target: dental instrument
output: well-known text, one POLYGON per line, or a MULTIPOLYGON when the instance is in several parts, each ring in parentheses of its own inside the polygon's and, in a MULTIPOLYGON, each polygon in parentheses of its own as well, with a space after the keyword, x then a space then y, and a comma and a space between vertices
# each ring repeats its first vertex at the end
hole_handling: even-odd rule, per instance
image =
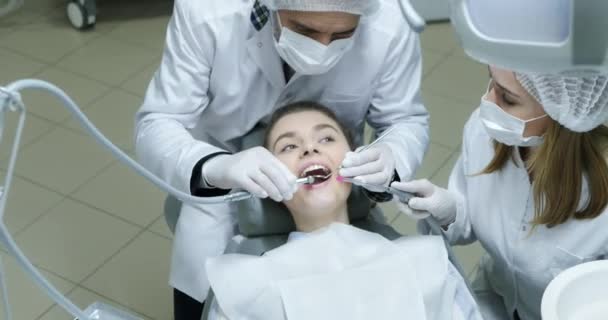
POLYGON ((17 81, 10 84, 4 88, 0 87, 0 102, 3 102, 2 97, 4 94, 5 103, 19 105, 25 109, 19 92, 25 89, 38 89, 46 91, 50 93, 61 101, 88 133, 100 144, 105 147, 120 161, 132 169, 165 192, 174 196, 181 201, 193 204, 211 204, 232 202, 237 201, 234 196, 230 194, 225 196, 209 197, 196 197, 177 189, 152 173, 134 160, 102 134, 80 109, 76 103, 61 89, 47 82, 41 80, 27 79, 17 81))
MULTIPOLYGON (((238 192, 232 193, 225 196, 226 201, 229 202, 235 202, 249 199, 253 197, 254 196, 250 193, 246 191, 240 191, 238 192)), ((308 184, 313 184, 317 176, 312 175, 307 177, 301 178, 296 180, 296 183, 298 186, 308 184)))
POLYGON ((383 139, 395 129, 394 125, 393 127, 391 127, 385 131, 376 139, 371 143, 365 146, 364 146, 355 152, 362 152, 370 148, 379 142, 383 139))
MULTIPOLYGON (((0 133, 3 128, 4 113, 10 111, 19 113, 18 123, 14 137, 5 177, 0 194, 0 241, 11 255, 15 257, 17 263, 32 280, 55 302, 74 317, 81 320, 142 320, 126 312, 104 303, 94 303, 83 311, 53 286, 30 261, 19 247, 6 226, 3 219, 7 201, 16 165, 16 161, 25 124, 26 108, 19 92, 26 89, 36 89, 47 91, 60 100, 76 119, 97 142, 108 149, 119 160, 165 192, 172 195, 183 202, 197 204, 211 204, 231 202, 239 200, 236 196, 231 195, 216 197, 199 198, 181 191, 167 183, 146 169, 126 154, 99 131, 80 109, 77 105, 64 91, 50 83, 39 80, 28 79, 14 82, 5 87, 0 87, 0 133)), ((308 177, 298 183, 310 183, 310 179, 315 177, 308 177)), ((5 309, 5 313, 10 316, 10 310, 5 309)), ((3 295, 4 301, 7 301, 7 297, 3 295)))
POLYGON ((382 190, 381 192, 389 193, 398 198, 402 202, 406 204, 408 203, 410 199, 414 197, 414 195, 410 193, 403 191, 397 189, 389 186, 374 185, 362 182, 358 180, 353 178, 349 178, 338 176, 337 179, 340 182, 345 182, 354 184, 367 189, 382 190))
MULTIPOLYGON (((358 153, 362 152, 370 148, 379 142, 384 138, 391 132, 395 129, 395 127, 391 127, 384 132, 375 140, 371 143, 362 147, 354 152, 358 153)), ((338 170, 342 169, 343 167, 342 163, 338 168, 338 170)))

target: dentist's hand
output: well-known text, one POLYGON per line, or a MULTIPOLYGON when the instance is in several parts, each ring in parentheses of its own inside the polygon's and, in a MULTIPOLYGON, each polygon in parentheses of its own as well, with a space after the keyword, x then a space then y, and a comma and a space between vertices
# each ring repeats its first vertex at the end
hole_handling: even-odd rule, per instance
POLYGON ((409 182, 394 182, 391 186, 397 189, 420 196, 410 199, 407 205, 403 204, 399 205, 400 210, 405 214, 416 219, 422 219, 428 217, 428 214, 432 215, 442 226, 446 226, 454 222, 457 212, 457 202, 453 195, 447 190, 436 186, 427 180, 417 180, 409 182))
POLYGON ((286 200, 291 200, 298 188, 295 175, 290 172, 288 168, 266 149, 262 147, 255 147, 233 155, 219 155, 209 160, 203 165, 202 172, 202 176, 208 184, 221 189, 243 189, 249 192, 256 197, 263 198, 269 197, 278 202, 286 200))
MULTIPOLYGON (((379 143, 366 150, 359 152, 360 148, 353 152, 347 153, 342 163, 342 167, 339 172, 340 176, 350 178, 355 178, 363 183, 387 186, 392 182, 395 169, 395 162, 393 154, 389 146, 383 143, 379 143)), ((369 190, 378 192, 383 190, 369 190)))

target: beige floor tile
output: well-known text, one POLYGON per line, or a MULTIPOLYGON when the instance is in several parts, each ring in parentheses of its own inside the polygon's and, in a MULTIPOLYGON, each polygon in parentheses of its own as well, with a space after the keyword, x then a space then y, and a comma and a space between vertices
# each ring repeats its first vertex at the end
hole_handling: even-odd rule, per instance
POLYGON ((26 28, 20 28, 16 31, 4 37, 0 45, 5 48, 10 48, 24 55, 49 63, 54 63, 67 54, 82 46, 88 41, 99 36, 99 34, 76 32, 67 25, 62 27, 56 26, 50 26, 47 24, 41 24, 35 27, 33 25, 26 28))
MULTIPOLYGON (((51 67, 36 75, 36 78, 50 82, 64 91, 81 109, 85 109, 96 99, 109 90, 109 87, 101 83, 75 74, 51 67)), ((73 116, 59 99, 58 99, 50 93, 38 90, 24 92, 23 97, 29 112, 33 113, 40 116, 55 122, 61 122, 73 116)))
MULTIPOLYGON (((18 177, 13 177, 13 181, 9 193, 7 201, 7 207, 5 212, 4 221, 10 232, 14 235, 18 234, 22 229, 33 222, 42 215, 61 201, 63 196, 38 186, 18 177)), ((3 182, 5 177, 4 171, 1 176, 3 182)))
POLYGON ((398 214, 395 219, 391 224, 397 231, 403 235, 414 235, 418 234, 416 227, 417 221, 409 217, 404 214, 398 214))
POLYGON ((16 30, 15 27, 8 26, 4 26, 0 25, 0 41, 2 41, 3 37, 5 37, 9 35, 15 31, 16 30))
MULTIPOLYGON (((49 308, 53 305, 52 300, 25 274, 12 257, 2 254, 1 257, 5 272, 5 278, 7 282, 8 296, 13 319, 18 319, 31 320, 36 319, 44 313, 49 308)), ((65 294, 76 286, 74 284, 44 271, 40 271, 47 280, 48 280, 61 292, 65 294)), ((0 302, 0 314, 4 315, 4 304, 0 302)))
POLYGON ((114 161, 110 153, 94 142, 92 138, 83 136, 65 129, 57 128, 22 151, 17 168, 17 172, 23 176, 64 194, 68 194, 94 176, 102 169, 114 161))
POLYGON ((118 26, 124 23, 136 20, 159 16, 170 15, 171 9, 173 5, 174 1, 160 0, 138 1, 107 0, 105 1, 97 1, 98 9, 97 24, 111 24, 118 26), (164 7, 159 7, 160 4, 164 4, 164 7))
POLYGON ((150 226, 149 230, 170 239, 174 238, 173 237, 173 235, 170 230, 165 219, 164 214, 163 214, 150 226))
MULTIPOLYGON (((119 89, 115 89, 96 101, 84 111, 87 116, 100 131, 116 145, 124 149, 133 149, 133 134, 134 130, 133 126, 136 113, 142 103, 142 98, 119 89)), ((65 126, 79 131, 84 134, 88 134, 78 121, 72 118, 65 122, 65 126)))
POLYGON ((451 55, 457 57, 458 57, 469 59, 473 59, 467 55, 467 54, 461 46, 459 46, 455 48, 451 55))
POLYGON ((446 22, 439 23, 429 24, 426 28, 421 35, 421 44, 423 49, 426 50, 436 51, 437 52, 446 54, 452 52, 453 49, 458 46, 458 42, 453 30, 452 25, 446 22))
POLYGON ((62 276, 75 282, 80 282, 120 249, 140 231, 140 229, 102 212, 90 208, 67 199, 26 229, 17 237, 17 241, 27 255, 36 263, 62 276))
POLYGON ((416 175, 416 179, 428 179, 434 175, 441 167, 451 154, 452 150, 446 147, 433 143, 431 143, 428 151, 422 163, 421 167, 417 170, 416 175))
POLYGON ((478 106, 462 103, 454 99, 446 98, 434 95, 427 91, 423 91, 423 98, 425 105, 430 114, 431 141, 450 147, 454 148, 460 145, 462 140, 462 134, 464 126, 472 113, 478 106))
POLYGON ((137 74, 133 77, 125 82, 121 87, 126 90, 136 95, 143 97, 155 73, 158 68, 160 62, 160 58, 158 58, 159 63, 154 63, 147 67, 142 71, 137 74))
POLYGON ((424 50, 422 60, 423 58, 423 78, 427 76, 436 66, 444 60, 447 56, 446 54, 437 53, 429 50, 424 50))
POLYGON ((399 212, 394 202, 390 201, 391 202, 382 203, 378 205, 381 207, 385 217, 386 217, 386 221, 390 223, 394 221, 397 217, 399 214, 399 212))
POLYGON ((169 240, 149 232, 145 232, 90 278, 84 282, 84 286, 121 303, 136 311, 156 319, 172 319, 172 290, 168 284, 171 244, 169 240))
POLYGON ((23 7, 19 10, 25 11, 38 12, 43 14, 51 10, 56 9, 60 7, 65 7, 66 2, 61 0, 29 0, 24 2, 23 7))
POLYGON ((162 213, 164 201, 166 194, 122 164, 116 163, 89 182, 72 195, 75 198, 81 200, 98 208, 105 210, 141 226, 146 227, 156 220, 162 213))
MULTIPOLYGON (((24 10, 22 7, 2 17, 0 21, 0 28, 9 28, 13 29, 23 27, 38 20, 42 15, 40 12, 31 10, 24 10)), ((0 5, 5 5, 6 1, 4 2, 0 2, 0 5)))
POLYGON ((481 96, 485 93, 489 80, 487 66, 481 64, 469 59, 452 56, 445 60, 431 72, 423 82, 422 88, 430 93, 443 97, 455 99, 463 103, 475 106, 479 105, 481 96))
POLYGON ((30 77, 44 68, 46 65, 29 58, 24 57, 16 53, 6 49, 0 48, 0 85, 5 86, 14 81, 30 77))
MULTIPOLYGON (((96 24, 93 28, 85 30, 75 30, 66 15, 66 9, 67 1, 62 1, 62 5, 54 9, 49 10, 42 18, 29 24, 24 28, 31 29, 47 26, 64 29, 66 33, 81 33, 87 37, 94 38, 107 33, 114 29, 118 24, 118 23, 97 18, 96 24)), ((98 6, 98 16, 105 16, 105 12, 98 4, 105 4, 105 2, 97 2, 98 6)))
POLYGON ((449 159, 437 173, 430 180, 435 184, 446 189, 448 184, 450 175, 460 155, 460 150, 456 150, 449 159))
MULTIPOLYGON (((146 320, 150 319, 133 311, 126 307, 116 302, 99 295, 81 287, 76 287, 76 289, 68 295, 68 298, 79 307, 84 310, 95 302, 102 302, 116 308, 129 313, 130 314, 142 318, 142 320, 146 320)), ((69 313, 59 306, 56 305, 51 309, 38 320, 72 320, 75 318, 69 314, 69 313)))
MULTIPOLYGON (((29 115, 26 114, 25 123, 21 137, 19 160, 21 158, 23 147, 38 139, 53 129, 56 125, 48 121, 35 116, 29 115)), ((5 168, 9 165, 7 163, 12 152, 13 141, 19 121, 19 114, 12 112, 5 116, 5 127, 2 134, 2 140, 0 144, 0 167, 5 168)))
POLYGON ((110 37, 123 40, 133 44, 142 45, 151 49, 155 50, 160 53, 164 49, 166 31, 170 16, 168 13, 167 15, 147 17, 143 17, 138 19, 126 20, 108 34, 110 37))
POLYGON ((159 53, 155 50, 117 40, 104 36, 102 36, 61 60, 58 65, 62 68, 96 79, 110 85, 119 85, 144 68, 152 63, 157 57, 159 53))
POLYGON ((454 246, 453 249, 458 261, 468 276, 470 276, 478 264, 480 259, 485 252, 484 248, 477 242, 473 243, 473 244, 465 246, 454 246))

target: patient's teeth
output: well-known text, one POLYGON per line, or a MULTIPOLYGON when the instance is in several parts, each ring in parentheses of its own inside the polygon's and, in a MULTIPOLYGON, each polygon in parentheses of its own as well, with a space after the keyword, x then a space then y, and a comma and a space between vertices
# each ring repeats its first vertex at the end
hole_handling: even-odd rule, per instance
POLYGON ((308 167, 303 170, 301 176, 304 176, 311 171, 321 169, 328 172, 330 171, 327 167, 320 165, 316 164, 308 167))

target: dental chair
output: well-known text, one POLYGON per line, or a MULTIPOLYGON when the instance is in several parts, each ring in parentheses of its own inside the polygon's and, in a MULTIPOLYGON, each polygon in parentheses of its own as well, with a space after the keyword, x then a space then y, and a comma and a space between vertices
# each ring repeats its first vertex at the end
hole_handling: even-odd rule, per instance
MULTIPOLYGON (((286 243, 289 233, 295 230, 295 224, 290 213, 284 205, 267 199, 252 198, 237 203, 238 209, 237 223, 238 227, 238 235, 231 240, 225 252, 226 254, 233 253, 256 255, 261 255, 286 243)), ((375 204, 371 202, 360 187, 354 186, 348 201, 349 217, 351 224, 362 229, 379 234, 390 240, 394 240, 402 236, 387 223, 380 209, 375 204)), ((170 195, 166 200, 164 206, 165 218, 170 230, 174 233, 181 208, 181 202, 170 195)), ((259 125, 242 139, 241 150, 262 145, 265 129, 259 125)), ((211 289, 205 304, 202 320, 207 320, 209 313, 214 301, 214 296, 211 289)))
MULTIPOLYGON (((237 223, 238 227, 238 234, 228 244, 225 254, 235 253, 261 256, 266 252, 274 249, 286 243, 290 232, 295 231, 295 224, 289 211, 282 203, 277 203, 268 199, 251 198, 237 203, 238 209, 237 223)), ((353 185, 352 191, 348 201, 349 219, 352 225, 361 229, 378 234, 391 241, 403 236, 388 224, 380 208, 365 195, 362 188, 353 185)), ((164 206, 165 217, 170 230, 174 233, 181 208, 181 202, 170 196, 166 200, 164 206)), ((261 127, 256 127, 242 140, 242 150, 261 145, 265 130, 261 127)), ((205 306, 201 320, 207 320, 215 299, 211 289, 204 305, 205 306)), ((455 265, 461 274, 465 275, 448 243, 446 242, 449 259, 455 265)), ((437 235, 441 232, 429 232, 437 235)))
MULTIPOLYGON (((295 230, 295 225, 291 215, 283 204, 265 199, 252 198, 238 203, 238 228, 239 234, 232 239, 225 252, 226 254, 233 253, 255 255, 259 256, 286 243, 289 233, 295 230)), ((381 211, 364 194, 361 188, 354 187, 348 200, 349 216, 352 225, 367 231, 377 233, 390 240, 394 240, 402 236, 386 223, 381 211)), ((165 202, 165 213, 170 229, 174 231, 179 211, 181 204, 177 199, 170 197, 165 202)), ((214 303, 214 295, 210 289, 201 320, 207 320, 210 310, 214 303)))

